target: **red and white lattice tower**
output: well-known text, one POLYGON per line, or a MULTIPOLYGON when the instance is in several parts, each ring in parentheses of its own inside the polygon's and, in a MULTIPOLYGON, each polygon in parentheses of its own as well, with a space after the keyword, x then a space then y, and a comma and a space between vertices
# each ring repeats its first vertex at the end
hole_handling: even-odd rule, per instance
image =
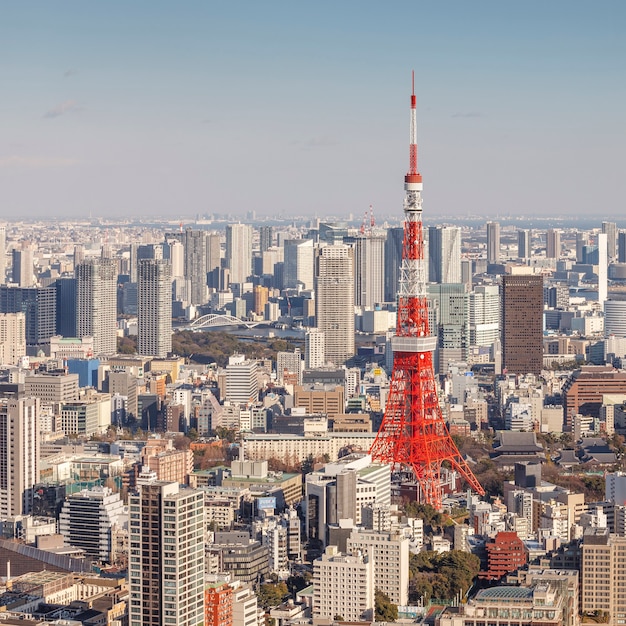
POLYGON ((394 354, 392 378, 384 418, 370 453, 375 460, 412 470, 420 486, 423 501, 440 510, 442 501, 442 487, 441 474, 444 464, 451 470, 459 473, 473 490, 482 495, 484 491, 458 450, 450 435, 443 419, 438 399, 433 367, 433 354, 438 340, 429 330, 422 216, 422 177, 418 170, 417 147, 416 102, 413 74, 413 91, 411 97, 410 140, 410 166, 405 178, 404 223, 404 235, 398 297, 396 332, 390 343, 394 354))

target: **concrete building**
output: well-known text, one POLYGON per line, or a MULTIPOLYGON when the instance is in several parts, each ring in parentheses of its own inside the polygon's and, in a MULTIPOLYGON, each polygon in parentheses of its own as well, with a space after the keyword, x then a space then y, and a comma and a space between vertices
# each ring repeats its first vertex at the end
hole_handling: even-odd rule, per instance
POLYGON ((22 288, 34 287, 36 283, 34 272, 34 249, 29 243, 23 242, 20 248, 13 249, 12 254, 12 282, 22 288))
POLYGON ((518 232, 518 258, 525 260, 531 257, 531 246, 530 231, 527 229, 519 229, 518 232))
POLYGON ((16 365, 19 359, 26 355, 25 317, 25 313, 0 313, 0 363, 7 365, 16 365))
POLYGON ((113 538, 113 527, 125 524, 127 517, 124 510, 124 504, 120 497, 119 493, 113 493, 111 489, 104 487, 95 487, 91 489, 86 489, 68 496, 59 515, 59 532, 64 538, 65 543, 72 546, 82 548, 86 554, 103 563, 109 563, 113 561, 112 555, 114 551, 113 538))
POLYGON ((319 328, 310 328, 305 335, 305 346, 304 367, 307 369, 314 369, 323 367, 325 363, 325 335, 319 328))
POLYGON ((500 335, 500 297, 498 285, 477 285, 469 295, 469 330, 470 336, 469 340, 471 346, 491 347, 495 341, 499 339, 500 335))
POLYGON ((26 376, 24 380, 25 390, 25 395, 40 398, 43 402, 58 403, 77 401, 79 394, 79 378, 78 374, 71 374, 60 373, 56 374, 31 374, 26 376))
POLYGON ((193 305, 203 305, 208 301, 207 278, 208 253, 207 232, 200 230, 193 230, 189 228, 185 230, 183 239, 184 251, 184 276, 187 286, 187 301, 193 305))
POLYGON ((500 224, 497 222, 490 222, 492 221, 486 223, 487 245, 487 264, 498 264, 500 261, 500 224))
POLYGON ((373 233, 367 233, 354 238, 352 242, 354 253, 354 276, 355 280, 354 295, 354 305, 371 308, 385 301, 385 242, 386 238, 383 234, 373 233))
POLYGON ((408 605, 409 565, 409 538, 403 535, 386 532, 377 532, 354 529, 347 541, 347 552, 354 554, 361 553, 368 554, 374 563, 374 587, 387 595, 392 603, 401 606, 408 605))
POLYGON ((614 300, 606 300, 604 303, 604 334, 606 338, 612 335, 618 337, 626 337, 626 301, 614 300))
POLYGON ((354 267, 353 250, 345 245, 339 244, 320 248, 316 261, 316 325, 325 334, 325 357, 327 361, 336 365, 342 365, 355 354, 354 267))
POLYGON ((193 452, 190 450, 178 450, 174 448, 173 443, 171 439, 149 439, 141 452, 141 461, 143 466, 149 468, 156 476, 159 481, 174 482, 181 484, 187 484, 189 481, 189 476, 193 471, 193 452))
POLYGON ((81 338, 87 336, 93 337, 95 354, 111 355, 117 353, 117 268, 115 259, 101 258, 88 259, 76 267, 76 329, 77 337, 81 338))
POLYGON ((159 481, 149 481, 139 486, 137 493, 129 495, 129 544, 129 626, 155 626, 160 625, 193 626, 204 622, 204 612, 204 497, 201 491, 190 489, 181 489, 178 484, 159 481), (144 519, 150 519, 149 525, 144 523, 144 519))
POLYGON ((555 259, 560 258, 561 244, 560 235, 560 231, 555 229, 548 229, 546 236, 546 258, 555 259))
POLYGON ((229 362, 226 368, 226 380, 225 399, 234 404, 244 404, 257 401, 259 391, 258 366, 256 361, 249 361, 242 355, 234 355, 229 358, 229 362))
POLYGON ((230 271, 230 283, 243 283, 247 281, 252 272, 252 227, 247 224, 230 224, 226 226, 226 259, 227 265, 230 271))
POLYGON ((26 514, 30 513, 32 506, 32 487, 39 482, 39 425, 40 399, 35 396, 15 399, 0 399, 0 518, 5 519, 10 516, 26 514))
POLYGON ((602 224, 602 233, 606 235, 607 239, 607 245, 608 261, 613 263, 617 258, 617 239, 618 235, 617 224, 614 222, 603 221, 602 224))
POLYGON ((138 265, 138 287, 137 350, 138 354, 166 358, 171 350, 172 326, 172 314, 171 265, 167 260, 159 259, 141 260, 138 265))
POLYGON ((396 302, 399 283, 400 270, 402 259, 402 253, 404 233, 403 227, 395 227, 387 229, 387 239, 385 245, 385 302, 396 302))
POLYGON ((332 621, 340 619, 349 622, 371 621, 373 617, 374 601, 374 563, 372 558, 366 555, 359 554, 353 555, 344 555, 339 553, 336 546, 328 546, 324 554, 313 562, 314 597, 313 602, 313 616, 314 624, 323 620, 328 620, 332 621))
POLYGON ((538 275, 503 275, 501 286, 501 310, 502 362, 503 366, 509 373, 522 374, 532 373, 540 375, 543 365, 543 277, 538 275))
POLYGON ((205 587, 205 607, 204 626, 233 626, 233 588, 225 582, 216 582, 214 583, 208 583, 205 587))
POLYGON ((314 248, 312 239, 295 239, 291 240, 286 240, 284 244, 284 288, 301 290, 306 289, 313 289, 314 285, 314 248))

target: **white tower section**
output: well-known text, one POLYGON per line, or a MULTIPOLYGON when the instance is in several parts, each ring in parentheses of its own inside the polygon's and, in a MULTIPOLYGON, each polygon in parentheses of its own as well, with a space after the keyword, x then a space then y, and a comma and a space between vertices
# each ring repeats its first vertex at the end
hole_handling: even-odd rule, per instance
POLYGON ((604 303, 607 299, 608 293, 608 237, 606 233, 600 233, 598 237, 598 301, 601 309, 604 309, 604 303))

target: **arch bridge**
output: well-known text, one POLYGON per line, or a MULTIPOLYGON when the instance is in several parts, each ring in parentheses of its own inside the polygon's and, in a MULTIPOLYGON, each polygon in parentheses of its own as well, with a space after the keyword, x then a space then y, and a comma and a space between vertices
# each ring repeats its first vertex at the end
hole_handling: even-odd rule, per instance
POLYGON ((254 328, 260 324, 260 322, 256 322, 243 320, 235 316, 228 314, 208 314, 198 318, 185 327, 186 330, 198 330, 206 328, 225 326, 244 326, 248 328, 254 328))

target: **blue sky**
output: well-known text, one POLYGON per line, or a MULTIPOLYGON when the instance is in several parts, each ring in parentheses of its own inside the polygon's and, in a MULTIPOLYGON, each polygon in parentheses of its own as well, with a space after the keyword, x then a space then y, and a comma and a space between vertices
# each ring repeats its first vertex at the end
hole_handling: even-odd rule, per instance
POLYGON ((0 218, 29 215, 39 217, 156 215, 175 218, 210 213, 242 216, 252 209, 259 215, 360 215, 373 203, 378 222, 402 216, 403 178, 408 162, 408 109, 411 69, 416 69, 420 163, 425 182, 424 209, 431 220, 437 215, 578 215, 619 216, 626 211, 622 181, 626 140, 626 4, 620 0, 591 3, 574 1, 476 2, 261 1, 104 2, 3 2, 0 16, 0 218))

